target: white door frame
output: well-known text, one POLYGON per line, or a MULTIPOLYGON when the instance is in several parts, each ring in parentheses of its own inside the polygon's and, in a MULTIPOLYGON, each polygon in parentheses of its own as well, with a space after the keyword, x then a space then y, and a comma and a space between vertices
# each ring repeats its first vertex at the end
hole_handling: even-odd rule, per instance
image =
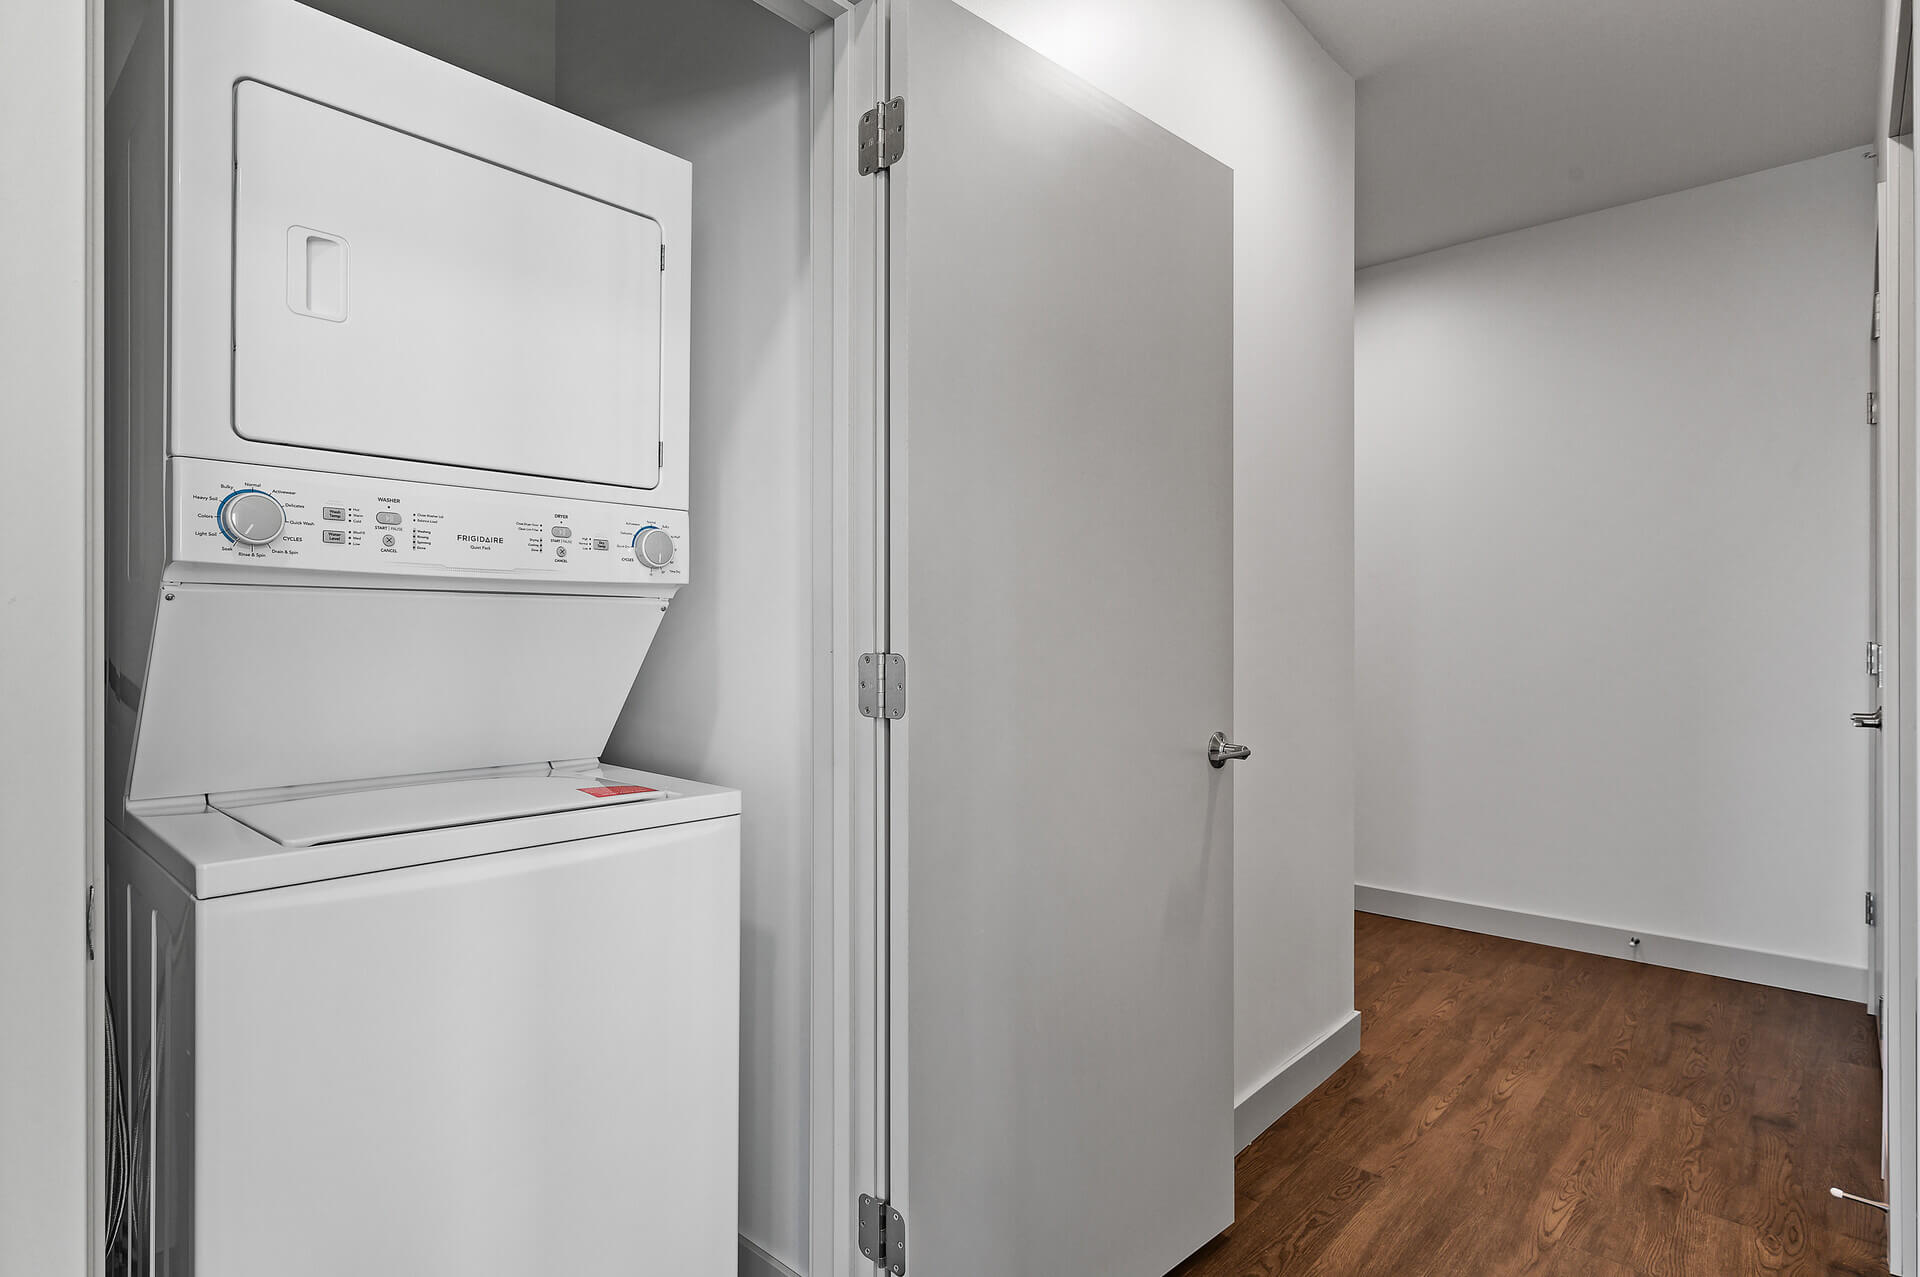
POLYGON ((885 754, 879 725, 857 713, 855 675, 858 653, 883 649, 885 566, 879 530, 886 497, 884 455, 883 260, 855 260, 851 246, 883 219, 884 184, 861 180, 852 151, 859 116, 878 96, 882 67, 855 57, 856 31, 873 13, 854 15, 855 0, 757 0, 763 7, 810 32, 812 134, 810 232, 813 303, 812 510, 814 587, 812 620, 813 820, 808 1137, 808 1271, 812 1277, 872 1277, 875 1268, 858 1253, 855 1202, 860 1191, 884 1190, 884 1154, 879 1123, 885 1035, 873 1018, 884 1009, 884 937, 863 921, 883 917, 877 837, 885 818, 873 779, 885 754))
POLYGON ((102 492, 103 9, 101 0, 11 0, 0 8, 0 157, 10 182, 0 193, 0 293, 0 385, 7 387, 5 464, 0 466, 0 499, 24 533, 10 557, 0 608, 0 943, 0 1093, 0 1270, 70 1277, 102 1271, 103 963, 89 959, 88 895, 103 881, 104 658, 102 492))
POLYGON ((1885 1158, 1889 1212, 1889 1263, 1894 1274, 1920 1274, 1920 1073, 1920 954, 1915 945, 1920 921, 1920 870, 1916 866, 1916 836, 1920 829, 1920 749, 1916 748, 1917 713, 1916 638, 1920 638, 1916 570, 1920 565, 1920 542, 1916 542, 1916 483, 1920 456, 1915 447, 1915 173, 1912 139, 1912 0, 1893 0, 1887 6, 1880 83, 1884 130, 1878 150, 1881 185, 1878 245, 1881 330, 1875 357, 1875 391, 1878 398, 1881 526, 1875 529, 1883 559, 1882 580, 1891 567, 1891 588, 1880 592, 1884 674, 1880 864, 1874 887, 1879 905, 1875 960, 1882 964, 1885 1158))
POLYGON ((812 469, 813 601, 811 622, 813 823, 808 1111, 808 1271, 812 1277, 870 1277, 875 1269, 857 1253, 857 1193, 883 1181, 879 1127, 881 1051, 859 1051, 856 1044, 885 1042, 872 1017, 884 1004, 882 938, 860 921, 882 915, 875 839, 884 817, 872 779, 884 754, 878 724, 857 714, 856 655, 883 648, 884 548, 877 534, 885 498, 882 419, 884 361, 879 358, 885 282, 879 261, 855 261, 850 247, 882 214, 883 184, 861 183, 851 149, 860 113, 877 98, 881 67, 854 58, 857 0, 756 0, 762 7, 810 33, 811 136, 810 245, 813 303, 812 469))
POLYGON ((814 32, 811 43, 814 133, 812 209, 815 357, 813 458, 815 551, 814 622, 815 822, 809 1137, 809 1271, 812 1277, 871 1277, 875 1268, 858 1253, 856 1201, 860 1191, 884 1191, 885 1156, 878 1119, 884 1082, 884 935, 868 921, 883 918, 884 878, 878 840, 885 821, 884 788, 874 783, 885 757, 882 727, 857 712, 856 663, 861 652, 884 650, 886 567, 881 529, 886 497, 884 439, 884 253, 856 259, 851 245, 872 240, 884 220, 885 183, 860 178, 853 149, 859 115, 878 98, 883 69, 871 51, 885 47, 864 26, 877 20, 872 6, 855 14, 851 0, 759 0, 814 32))
POLYGON ((1888 622, 1883 703, 1889 720, 1881 745, 1886 754, 1893 826, 1884 837, 1879 893, 1885 962, 1886 1110, 1890 1262, 1894 1273, 1920 1273, 1920 1125, 1916 1125, 1920 1008, 1920 969, 1916 969, 1916 922, 1920 920, 1920 873, 1916 873, 1916 831, 1920 829, 1920 753, 1916 753, 1916 637, 1920 635, 1920 617, 1916 616, 1915 570, 1920 561, 1920 544, 1916 543, 1916 463, 1914 417, 1914 160, 1910 138, 1884 140, 1881 149, 1886 178, 1886 223, 1882 244, 1882 350, 1887 370, 1877 389, 1884 442, 1882 457, 1893 460, 1891 508, 1898 598, 1888 622))

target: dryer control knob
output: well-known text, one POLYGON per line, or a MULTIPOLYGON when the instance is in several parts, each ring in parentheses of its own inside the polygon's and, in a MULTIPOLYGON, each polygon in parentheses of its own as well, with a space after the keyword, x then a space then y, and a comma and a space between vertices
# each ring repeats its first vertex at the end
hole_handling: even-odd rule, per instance
POLYGON ((267 493, 252 489, 242 489, 229 494, 218 507, 217 518, 221 530, 233 541, 248 546, 263 546, 275 540, 285 528, 285 513, 280 503, 267 493))
POLYGON ((675 551, 671 536, 662 528, 649 525, 638 530, 634 536, 633 545, 638 559, 646 566, 657 569, 666 567, 673 562, 675 551))

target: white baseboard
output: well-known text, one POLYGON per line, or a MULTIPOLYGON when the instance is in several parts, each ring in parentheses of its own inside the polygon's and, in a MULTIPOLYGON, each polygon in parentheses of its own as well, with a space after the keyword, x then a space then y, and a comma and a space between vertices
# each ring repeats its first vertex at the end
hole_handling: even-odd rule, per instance
POLYGON ((1361 1044, 1361 1017, 1357 1009, 1284 1063, 1266 1081, 1257 1086, 1235 1105, 1236 1151, 1243 1149, 1356 1054, 1361 1044))
POLYGON ((1356 910, 1610 957, 1636 959, 1650 964, 1864 1003, 1868 986, 1866 968, 1489 906, 1356 883, 1356 910), (1636 951, 1627 941, 1635 935, 1642 940, 1636 951))
POLYGON ((800 1277, 795 1272, 743 1236, 739 1236, 739 1254, 738 1277, 800 1277))

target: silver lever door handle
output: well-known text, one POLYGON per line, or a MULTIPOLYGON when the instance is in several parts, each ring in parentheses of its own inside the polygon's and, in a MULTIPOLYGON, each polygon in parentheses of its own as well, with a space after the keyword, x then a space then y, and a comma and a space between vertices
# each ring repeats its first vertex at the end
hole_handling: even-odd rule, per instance
POLYGON ((1209 763, 1215 768, 1223 768, 1226 762, 1244 760, 1250 757, 1252 752, 1249 747, 1231 743, 1223 732, 1215 732, 1209 740, 1207 754, 1209 763))
POLYGON ((1852 722, 1856 727, 1873 729, 1878 730, 1882 728, 1882 710, 1877 707, 1874 711, 1862 713, 1855 713, 1851 715, 1852 722))

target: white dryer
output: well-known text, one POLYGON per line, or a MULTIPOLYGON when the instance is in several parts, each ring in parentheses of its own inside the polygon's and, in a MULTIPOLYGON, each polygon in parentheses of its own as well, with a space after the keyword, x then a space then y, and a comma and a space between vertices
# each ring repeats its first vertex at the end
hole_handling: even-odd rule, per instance
POLYGON ((109 922, 128 1079, 145 1120, 128 1252, 131 1272, 219 1277, 452 1277, 731 1272, 736 1218, 738 795, 728 790, 609 767, 510 768, 437 781, 219 797, 192 811, 134 813, 112 837, 109 922))
POLYGON ((695 561, 689 526, 688 365, 692 167, 682 160, 289 0, 154 0, 108 101, 108 596, 110 817, 122 801, 441 771, 598 753, 665 610, 695 561))
POLYGON ((736 1239, 739 796, 729 790, 604 766, 599 758, 673 595, 690 580, 687 371, 692 171, 685 162, 288 0, 154 0, 108 100, 109 988, 135 1168, 112 1267, 143 1277, 447 1277, 732 1272, 736 1239))

